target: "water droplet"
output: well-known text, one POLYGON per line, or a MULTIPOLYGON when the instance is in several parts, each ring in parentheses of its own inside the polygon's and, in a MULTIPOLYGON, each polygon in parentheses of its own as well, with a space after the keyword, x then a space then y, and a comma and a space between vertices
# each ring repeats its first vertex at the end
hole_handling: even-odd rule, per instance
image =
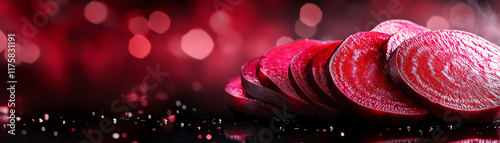
POLYGON ((62 122, 63 126, 65 124, 65 120, 63 120, 62 122))
POLYGON ((115 118, 113 118, 113 124, 116 124, 117 123, 117 119, 115 118))
POLYGON ((184 127, 184 123, 180 123, 181 127, 184 127))
POLYGON ((176 106, 179 107, 183 104, 182 103, 180 100, 177 100, 175 103, 176 106))
POLYGON ((121 136, 117 133, 113 133, 112 136, 113 139, 117 139, 121 136))
POLYGON ((208 134, 207 133, 206 138, 207 140, 211 140, 212 139, 212 135, 208 134))
POLYGON ((39 117, 39 122, 42 123, 44 121, 40 118, 39 117))

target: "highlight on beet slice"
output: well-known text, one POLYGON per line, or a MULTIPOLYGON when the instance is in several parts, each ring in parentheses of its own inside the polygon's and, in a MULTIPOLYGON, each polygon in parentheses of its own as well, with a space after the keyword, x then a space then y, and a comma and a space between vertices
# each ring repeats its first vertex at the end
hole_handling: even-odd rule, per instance
MULTIPOLYGON (((289 79, 288 70, 289 66, 294 55, 305 49, 315 45, 323 44, 323 42, 315 40, 298 40, 293 42, 281 45, 268 51, 261 60, 259 66, 258 76, 260 83, 264 86, 272 89, 276 91, 294 103, 298 104, 307 105, 311 105, 300 97, 294 89, 289 79)), ((308 112, 314 114, 314 108, 310 109, 306 109, 310 111, 308 112)), ((307 106, 302 108, 308 108, 307 106)))
POLYGON ((424 33, 407 40, 401 44, 391 57, 390 62, 390 74, 394 82, 404 90, 419 104, 426 108, 438 117, 447 121, 451 115, 459 114, 461 122, 490 122, 500 119, 500 49, 499 47, 476 35, 462 31, 448 30, 438 30, 424 33))
MULTIPOLYGON (((231 79, 226 85, 225 90, 226 91, 225 98, 229 105, 234 109, 240 112, 258 117, 263 117, 267 118, 277 116, 273 113, 273 109, 276 108, 276 107, 255 99, 247 94, 241 85, 241 77, 231 79)), ((274 109, 282 112, 282 110, 280 109, 274 109)))
POLYGON ((330 86, 334 86, 329 77, 329 73, 327 69, 327 64, 328 60, 333 53, 336 49, 342 42, 342 40, 337 40, 339 41, 334 41, 328 46, 324 49, 315 55, 308 63, 306 69, 306 78, 309 85, 317 96, 324 102, 330 106, 336 108, 339 106, 331 94, 332 94, 329 89, 330 86))
POLYGON ((427 28, 407 20, 399 19, 390 19, 392 20, 387 20, 381 23, 374 27, 371 31, 375 32, 379 32, 387 34, 392 35, 403 29, 427 29, 427 28))
POLYGON ((309 104, 301 102, 293 102, 279 93, 275 91, 261 85, 257 76, 257 72, 259 68, 259 64, 261 59, 261 57, 252 60, 243 65, 241 71, 241 75, 242 85, 245 90, 248 94, 256 99, 261 101, 272 105, 282 109, 284 108, 288 111, 304 115, 314 115, 311 111, 313 107, 309 104))
POLYGON ((327 47, 334 45, 338 43, 332 42, 328 42, 320 45, 315 45, 303 50, 294 56, 291 62, 289 69, 289 78, 295 90, 298 94, 300 96, 305 100, 316 108, 317 112, 316 116, 326 119, 333 120, 337 119, 340 115, 339 111, 329 106, 321 99, 316 95, 311 87, 308 83, 306 74, 308 74, 306 68, 307 70, 307 65, 310 60, 318 53, 327 47))
POLYGON ((343 105, 345 111, 361 118, 380 122, 403 123, 414 123, 424 121, 430 117, 429 112, 416 104, 411 100, 392 82, 390 78, 383 73, 384 60, 383 51, 383 46, 390 37, 390 35, 377 32, 360 32, 350 36, 339 46, 337 50, 330 59, 328 67, 330 72, 330 75, 336 87, 330 90, 339 92, 341 94, 331 94, 343 105))
POLYGON ((415 36, 421 33, 430 31, 430 29, 425 28, 410 28, 406 29, 403 29, 397 32, 393 35, 391 37, 388 41, 384 50, 385 52, 385 56, 386 60, 389 60, 390 56, 390 55, 400 44, 406 40, 415 36))

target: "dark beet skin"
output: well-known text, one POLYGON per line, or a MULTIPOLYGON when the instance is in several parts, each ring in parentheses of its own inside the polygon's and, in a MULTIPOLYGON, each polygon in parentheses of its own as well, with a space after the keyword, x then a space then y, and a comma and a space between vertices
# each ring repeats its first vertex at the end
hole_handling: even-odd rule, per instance
POLYGON ((259 66, 258 74, 258 78, 261 84, 265 87, 267 87, 276 91, 282 95, 287 98, 292 102, 296 104, 307 105, 299 108, 304 108, 304 110, 308 110, 310 114, 315 114, 315 108, 311 108, 310 104, 300 97, 294 89, 289 79, 288 70, 289 66, 294 55, 295 55, 301 51, 314 45, 324 44, 320 41, 314 40, 299 40, 297 41, 281 45, 268 51, 261 60, 259 66))
POLYGON ((316 116, 325 119, 332 120, 336 120, 340 115, 339 111, 329 106, 324 102, 316 95, 311 87, 307 81, 306 71, 308 62, 318 53, 327 47, 331 45, 336 43, 327 42, 327 43, 320 45, 315 45, 300 52, 294 56, 291 62, 289 69, 289 78, 295 90, 298 94, 300 96, 315 107, 317 111, 316 116))
POLYGON ((260 58, 256 58, 248 62, 242 66, 241 73, 242 85, 245 90, 248 94, 256 99, 261 101, 283 109, 285 106, 288 111, 304 115, 313 115, 310 109, 313 108, 310 104, 304 104, 301 102, 295 103, 290 100, 279 93, 275 91, 261 85, 257 76, 257 72, 259 68, 260 58))
POLYGON ((410 95, 418 104, 426 108, 438 117, 446 121, 451 122, 456 119, 449 119, 458 114, 461 122, 489 122, 500 119, 500 48, 497 46, 473 34, 461 31, 447 30, 438 30, 421 34, 405 41, 398 48, 391 56, 390 63, 390 74, 394 82, 410 95))
POLYGON ((328 75, 327 64, 328 60, 333 53, 336 49, 342 42, 342 40, 337 40, 339 41, 334 41, 329 45, 321 51, 314 56, 308 63, 306 69, 306 78, 309 85, 312 89, 315 94, 324 102, 330 106, 334 108, 338 108, 339 104, 335 100, 331 94, 332 94, 329 89, 330 86, 334 86, 330 79, 328 75))
POLYGON ((283 111, 273 106, 263 102, 255 99, 247 94, 243 88, 241 84, 241 77, 231 79, 226 85, 225 90, 226 91, 225 98, 229 105, 236 110, 240 112, 258 117, 262 117, 267 118, 274 117, 277 115, 273 112, 273 108, 275 110, 281 111, 277 113, 282 113, 283 111))
POLYGON ((428 29, 424 27, 407 20, 397 19, 391 19, 393 20, 388 20, 383 22, 379 24, 370 31, 377 32, 379 32, 387 34, 392 35, 403 29, 428 29))
POLYGON ((364 119, 380 122, 401 123, 416 123, 426 121, 430 116, 429 112, 416 104, 405 95, 391 80, 388 76, 384 75, 383 69, 384 63, 383 46, 389 39, 391 35, 377 32, 360 32, 350 36, 339 46, 337 50, 330 59, 328 66, 331 78, 336 88, 331 87, 332 92, 338 92, 338 94, 332 94, 335 98, 342 106, 344 111, 364 119))

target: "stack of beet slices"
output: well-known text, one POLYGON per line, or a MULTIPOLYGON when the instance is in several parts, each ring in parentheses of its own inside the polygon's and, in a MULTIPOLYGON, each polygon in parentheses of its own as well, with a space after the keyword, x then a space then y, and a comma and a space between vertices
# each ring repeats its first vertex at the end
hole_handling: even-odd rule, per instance
POLYGON ((267 52, 264 56, 256 58, 243 65, 240 77, 232 79, 226 86, 226 100, 235 110, 258 117, 270 117, 277 116, 284 111, 292 112, 300 115, 315 116, 328 120, 336 120, 340 117, 355 117, 375 122, 412 124, 425 122, 436 117, 448 122, 449 117, 454 114, 461 115, 461 121, 466 123, 489 122, 500 120, 500 47, 476 35, 462 31, 450 30, 431 30, 406 20, 388 20, 378 25, 371 31, 356 33, 342 40, 324 42, 315 40, 299 40, 276 47, 267 52))

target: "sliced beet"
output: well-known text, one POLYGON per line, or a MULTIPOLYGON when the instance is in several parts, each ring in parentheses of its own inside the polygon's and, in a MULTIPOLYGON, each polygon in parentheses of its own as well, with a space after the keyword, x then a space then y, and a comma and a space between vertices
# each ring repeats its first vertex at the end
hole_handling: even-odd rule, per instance
POLYGON ((304 50, 295 55, 291 61, 289 69, 289 78, 295 90, 298 94, 300 96, 315 107, 317 111, 316 116, 326 119, 333 120, 337 119, 341 115, 339 111, 329 106, 321 99, 316 95, 311 87, 307 81, 307 65, 310 60, 318 53, 327 47, 334 45, 338 45, 337 42, 329 42, 324 44, 311 46, 311 47, 304 50))
POLYGON ((308 104, 304 104, 301 102, 293 102, 279 93, 275 91, 261 85, 257 76, 257 72, 259 68, 259 65, 261 58, 257 58, 248 62, 244 65, 242 67, 241 73, 242 85, 245 90, 248 94, 256 99, 280 108, 286 107, 286 110, 296 113, 306 115, 313 115, 310 110, 312 106, 308 104))
POLYGON ((332 94, 343 106, 344 111, 349 111, 354 115, 366 119, 380 122, 403 123, 414 123, 424 121, 431 116, 428 111, 416 104, 405 95, 391 80, 388 76, 384 75, 383 69, 384 63, 383 46, 389 39, 390 35, 377 32, 360 32, 350 36, 339 46, 337 50, 330 59, 328 67, 330 72, 330 75, 336 88, 330 90, 339 92, 341 94, 332 94))
POLYGON ((387 34, 392 35, 403 29, 427 29, 427 28, 407 20, 397 19, 391 19, 393 20, 388 20, 381 23, 374 27, 371 31, 384 33, 387 34))
POLYGON ((390 55, 400 44, 406 40, 415 36, 420 33, 431 31, 429 29, 425 28, 409 28, 407 29, 403 29, 397 32, 393 35, 391 37, 388 41, 386 45, 385 52, 385 56, 386 60, 389 60, 390 56, 390 55))
POLYGON ((296 104, 307 105, 299 108, 303 108, 310 111, 308 112, 314 114, 314 110, 310 104, 300 97, 294 89, 289 79, 288 70, 289 66, 294 55, 295 55, 301 51, 314 45, 324 44, 320 41, 314 40, 299 40, 297 41, 281 45, 268 51, 260 61, 258 75, 260 83, 264 86, 272 89, 276 91, 282 95, 287 98, 292 102, 296 104))
POLYGON ((327 62, 330 57, 336 49, 342 42, 342 40, 337 40, 339 41, 334 41, 328 46, 324 49, 315 55, 308 63, 306 70, 306 78, 308 83, 313 90, 316 95, 324 102, 330 106, 338 109, 338 104, 332 96, 329 87, 334 86, 330 79, 328 75, 327 68, 327 62))
POLYGON ((500 119, 500 48, 480 37, 473 34, 461 31, 447 30, 439 30, 424 33, 407 40, 401 44, 391 57, 390 62, 390 74, 394 82, 404 90, 419 104, 426 108, 439 118, 449 121, 452 115, 458 114, 461 122, 488 122, 500 119))
POLYGON ((275 109, 276 107, 255 99, 247 94, 243 88, 241 84, 241 77, 231 79, 226 85, 225 90, 226 91, 225 98, 229 105, 236 110, 240 112, 258 117, 265 117, 267 118, 276 116, 277 115, 273 113, 273 109, 281 111, 281 112, 278 113, 282 113, 281 109, 275 109))

